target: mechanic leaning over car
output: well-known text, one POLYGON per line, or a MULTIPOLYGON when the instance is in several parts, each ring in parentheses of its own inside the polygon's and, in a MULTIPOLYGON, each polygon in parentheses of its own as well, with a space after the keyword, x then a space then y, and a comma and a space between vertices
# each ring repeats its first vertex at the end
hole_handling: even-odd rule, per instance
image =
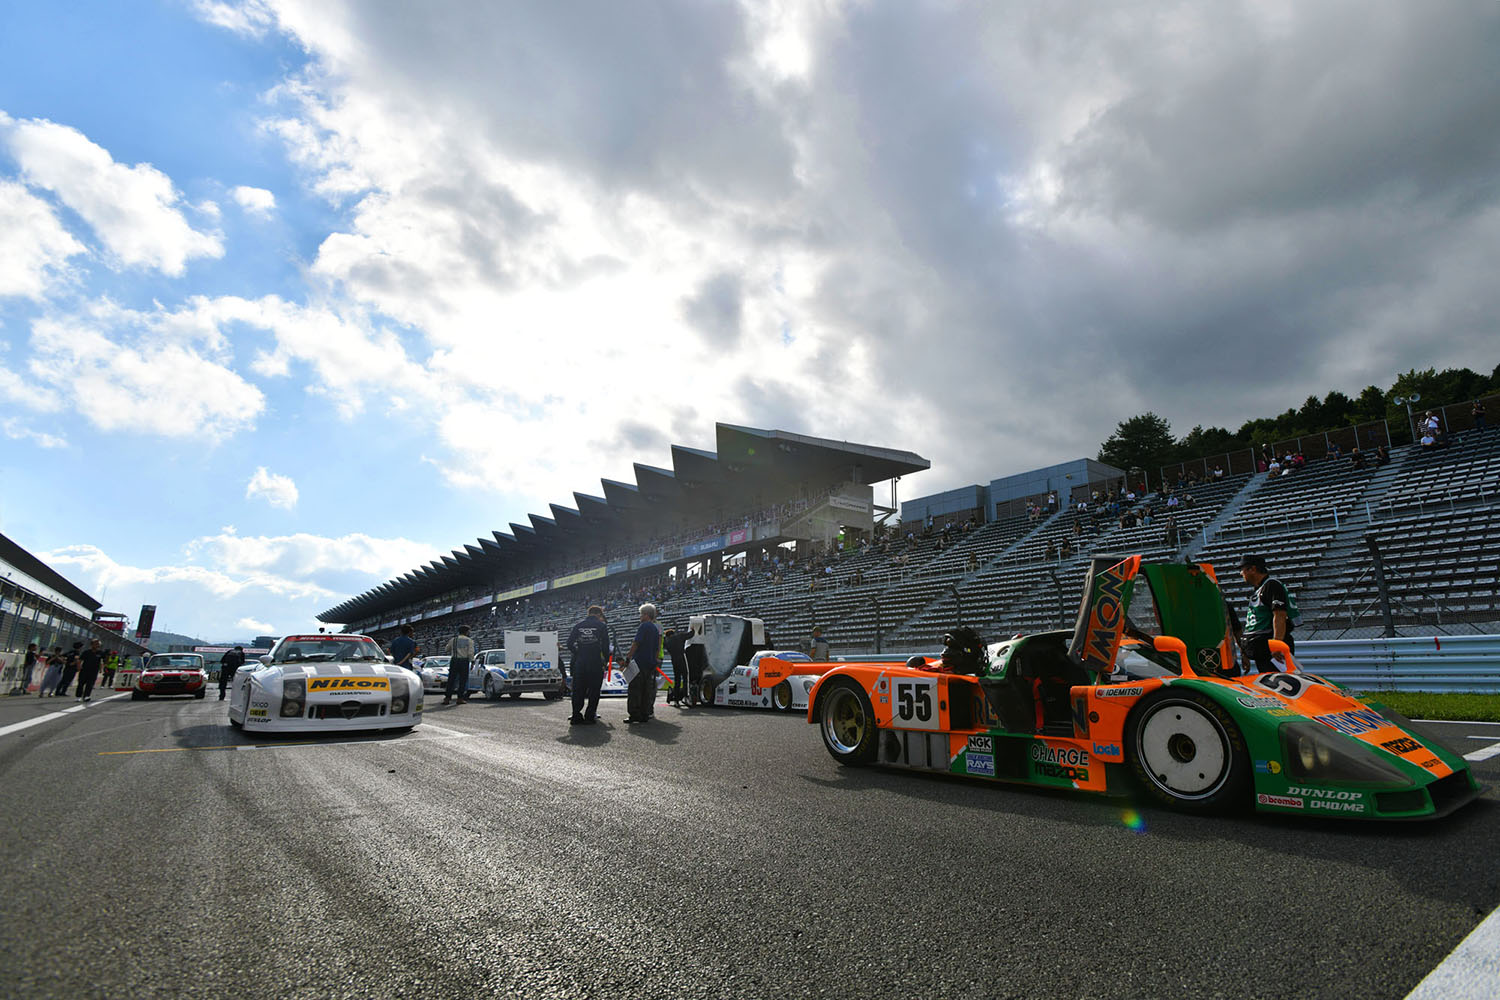
POLYGON ((1241 644, 1247 660, 1245 673, 1277 672, 1268 643, 1272 639, 1281 640, 1294 650, 1292 630, 1297 614, 1296 603, 1283 583, 1270 575, 1264 557, 1256 555, 1246 555, 1240 560, 1239 568, 1244 581, 1255 589, 1249 601, 1241 644))
POLYGON ((587 616, 571 629, 566 645, 571 655, 572 697, 572 712, 569 725, 595 724, 604 675, 605 663, 611 652, 611 638, 602 607, 595 605, 588 608, 587 616))

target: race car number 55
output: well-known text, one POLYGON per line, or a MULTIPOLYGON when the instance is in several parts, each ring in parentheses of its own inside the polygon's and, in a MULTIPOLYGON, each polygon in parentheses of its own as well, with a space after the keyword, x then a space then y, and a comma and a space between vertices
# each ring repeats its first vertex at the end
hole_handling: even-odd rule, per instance
POLYGON ((893 727, 906 729, 937 730, 939 726, 937 707, 937 680, 925 679, 903 680, 894 681, 893 727))

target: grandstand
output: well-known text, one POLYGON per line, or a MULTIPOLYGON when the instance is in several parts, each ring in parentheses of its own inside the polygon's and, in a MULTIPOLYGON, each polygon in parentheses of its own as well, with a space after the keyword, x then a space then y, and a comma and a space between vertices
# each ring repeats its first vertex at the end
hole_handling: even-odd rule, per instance
MULTIPOLYGON (((699 612, 728 611, 762 617, 779 645, 802 646, 813 625, 821 625, 837 654, 931 650, 943 632, 961 622, 989 637, 1071 625, 1091 555, 1138 552, 1152 559, 1212 561, 1231 603, 1242 610, 1249 594, 1234 568, 1243 553, 1261 554, 1299 597, 1301 638, 1371 637, 1382 633, 1383 619, 1372 552, 1380 552, 1396 632, 1407 635, 1500 631, 1500 435, 1469 428, 1440 448, 1394 447, 1387 464, 1357 466, 1346 457, 1322 457, 1286 475, 1241 471, 1215 478, 1186 474, 1175 483, 1129 500, 1122 479, 1071 485, 1058 505, 1041 493, 1022 502, 977 503, 968 515, 888 525, 871 518, 868 531, 850 527, 839 549, 831 467, 798 494, 800 507, 792 516, 766 521, 775 531, 715 550, 701 565, 688 556, 649 567, 540 590, 526 599, 482 600, 449 588, 434 616, 409 615, 424 641, 448 637, 460 623, 470 624, 487 644, 497 644, 503 628, 567 628, 590 602, 602 603, 617 633, 631 627, 639 601, 652 598, 669 626, 699 612)), ((388 602, 360 626, 393 635, 397 606, 388 602)), ((786 479, 756 499, 786 505, 796 485, 786 479)), ((723 527, 718 511, 698 534, 723 527)), ((840 458, 836 469, 848 482, 850 460, 840 458)), ((866 466, 876 476, 895 466, 866 466)))

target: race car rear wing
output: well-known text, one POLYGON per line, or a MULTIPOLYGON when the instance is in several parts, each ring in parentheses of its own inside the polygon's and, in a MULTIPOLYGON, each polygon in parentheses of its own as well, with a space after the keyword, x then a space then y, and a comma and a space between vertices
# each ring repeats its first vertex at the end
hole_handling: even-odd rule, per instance
POLYGON ((810 676, 819 676, 841 664, 830 662, 812 662, 803 660, 791 661, 772 656, 763 656, 757 665, 757 685, 762 688, 769 688, 793 675, 810 676))

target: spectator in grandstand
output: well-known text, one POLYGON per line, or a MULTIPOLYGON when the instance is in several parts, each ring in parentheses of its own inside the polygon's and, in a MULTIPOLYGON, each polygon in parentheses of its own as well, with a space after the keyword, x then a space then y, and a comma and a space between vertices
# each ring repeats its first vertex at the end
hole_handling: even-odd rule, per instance
POLYGON ((1375 464, 1377 468, 1383 466, 1391 461, 1389 449, 1384 443, 1377 447, 1375 458, 1375 464))
POLYGON ((627 702, 627 723, 644 723, 654 717, 654 705, 657 688, 656 677, 659 667, 660 631, 656 624, 657 610, 653 604, 645 603, 639 607, 640 623, 626 657, 628 685, 627 702))
POLYGON ((1326 457, 1330 460, 1340 460, 1342 457, 1342 451, 1337 442, 1330 442, 1328 448, 1326 457))
MULTIPOLYGON (((245 655, 242 646, 236 646, 224 654, 220 661, 219 680, 219 700, 225 700, 227 685, 232 681, 235 674, 245 661, 245 655)), ((403 632, 409 632, 412 627, 403 625, 403 632)))
POLYGON ((1421 422, 1421 426, 1423 430, 1429 432, 1435 439, 1439 436, 1441 425, 1440 420, 1433 410, 1427 410, 1424 415, 1421 422))
POLYGON ((610 657, 612 645, 602 606, 594 605, 589 607, 585 618, 573 627, 569 634, 566 646, 571 655, 572 693, 572 713, 569 725, 595 724, 606 660, 610 657))
POLYGON ((1475 431, 1483 434, 1486 429, 1486 414, 1484 405, 1482 401, 1476 398, 1473 401, 1471 408, 1471 415, 1473 422, 1473 426, 1475 431))
POLYGON ((1213 479, 1218 480, 1223 479, 1225 472, 1220 464, 1217 463, 1212 471, 1213 479))
POLYGON ((416 642, 414 628, 409 624, 403 624, 400 629, 400 633, 391 643, 389 652, 397 666, 413 670, 413 661, 420 648, 416 642))
POLYGON ((1351 467, 1357 469, 1363 469, 1366 467, 1365 456, 1356 441, 1352 448, 1349 457, 1351 463, 1351 467))
POLYGON ((457 704, 462 705, 468 702, 468 679, 470 664, 476 652, 476 644, 470 636, 470 627, 462 624, 458 629, 458 634, 449 639, 445 647, 445 652, 449 657, 448 678, 442 705, 448 705, 456 698, 457 704))
POLYGON ((814 661, 828 662, 830 654, 830 646, 828 642, 823 636, 823 630, 819 625, 813 628, 808 646, 809 654, 814 661))
POLYGON ((1057 549, 1052 539, 1049 538, 1043 553, 1044 559, 1050 561, 1057 558, 1057 549))
POLYGON ((1238 566, 1245 582, 1255 588, 1250 598, 1241 640, 1246 659, 1245 672, 1265 673, 1277 671, 1268 644, 1272 638, 1281 640, 1294 650, 1292 631, 1297 615, 1296 604, 1285 586, 1269 574, 1265 559, 1257 555, 1245 555, 1238 566))
POLYGON ((1420 445, 1422 449, 1429 450, 1436 447, 1437 441, 1434 432, 1430 431, 1424 424, 1421 431, 1420 445))

